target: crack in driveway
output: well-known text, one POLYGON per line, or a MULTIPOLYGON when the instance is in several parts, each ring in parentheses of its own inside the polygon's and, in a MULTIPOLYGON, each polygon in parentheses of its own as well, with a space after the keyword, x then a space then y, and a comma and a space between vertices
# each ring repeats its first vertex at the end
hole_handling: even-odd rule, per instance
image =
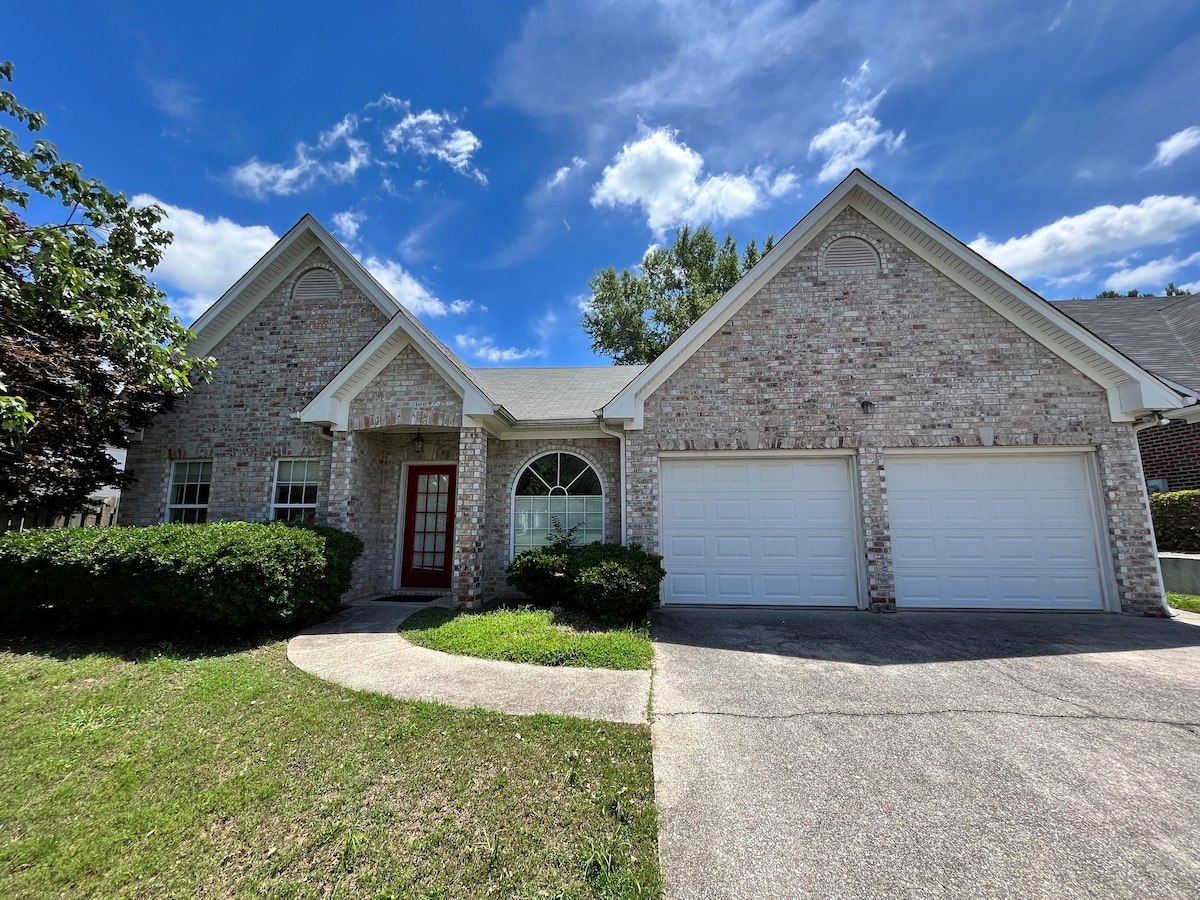
POLYGON ((699 710, 669 712, 655 711, 655 718, 666 718, 692 716, 708 716, 756 721, 789 720, 824 717, 865 718, 910 718, 952 715, 980 715, 1003 716, 1036 719, 1120 722, 1134 724, 1158 725, 1181 729, 1195 735, 1200 734, 1200 722, 1193 722, 1095 714, 1081 715, 1024 712, 1011 710, 954 708, 895 712, 853 712, 837 710, 814 710, 802 712, 781 714, 755 714, 699 710))

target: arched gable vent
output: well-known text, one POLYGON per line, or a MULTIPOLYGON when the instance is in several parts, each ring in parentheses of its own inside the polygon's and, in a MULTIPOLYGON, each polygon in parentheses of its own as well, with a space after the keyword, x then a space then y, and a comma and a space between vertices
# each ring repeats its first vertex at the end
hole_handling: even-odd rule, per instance
POLYGON ((880 261, 878 253, 870 243, 858 237, 846 236, 834 240, 825 250, 823 261, 824 270, 831 273, 849 273, 874 272, 880 270, 880 261))
POLYGON ((315 268, 303 274, 295 283, 292 294, 294 300, 303 300, 324 299, 336 295, 340 287, 337 277, 331 271, 321 268, 315 268))

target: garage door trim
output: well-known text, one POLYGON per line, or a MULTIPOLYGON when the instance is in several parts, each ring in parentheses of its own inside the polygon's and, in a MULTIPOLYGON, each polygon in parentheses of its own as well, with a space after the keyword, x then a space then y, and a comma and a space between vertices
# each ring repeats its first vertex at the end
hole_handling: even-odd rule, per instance
MULTIPOLYGON (((1098 572, 1101 597, 1101 610, 1108 612, 1119 612, 1120 608, 1111 548, 1107 542, 1108 530, 1095 447, 1075 445, 1027 445, 1017 447, 885 448, 883 454, 886 485, 887 459, 895 457, 922 457, 961 458, 965 456, 984 457, 1008 457, 1061 455, 1078 457, 1082 460, 1098 572)), ((890 509, 888 531, 891 536, 890 509)))
MULTIPOLYGON (((854 607, 846 606, 841 608, 865 610, 869 608, 868 581, 865 553, 865 538, 863 528, 863 507, 858 452, 855 448, 831 449, 802 449, 750 451, 744 450, 662 450, 658 452, 657 485, 658 518, 657 535, 660 554, 665 550, 663 487, 662 463, 677 460, 696 459, 706 461, 740 459, 763 461, 774 459, 843 459, 847 466, 851 528, 851 537, 854 544, 854 569, 856 601, 854 607)), ((660 585, 660 604, 678 606, 687 604, 666 604, 666 578, 660 585)), ((713 604, 713 608, 720 608, 720 604, 713 604)))

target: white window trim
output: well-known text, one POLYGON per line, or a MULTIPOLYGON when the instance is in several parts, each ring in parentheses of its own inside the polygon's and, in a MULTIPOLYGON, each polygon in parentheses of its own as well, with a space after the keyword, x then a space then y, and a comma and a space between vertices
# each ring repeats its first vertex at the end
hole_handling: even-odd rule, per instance
MULTIPOLYGON (((207 521, 208 502, 201 504, 173 503, 175 488, 178 483, 176 479, 176 474, 180 466, 208 463, 210 467, 208 485, 211 502, 212 474, 212 468, 213 460, 209 458, 174 460, 171 466, 166 507, 163 522, 169 524, 173 523, 172 514, 173 510, 205 510, 205 521, 207 521)), ((199 485, 204 482, 195 482, 199 485)))
POLYGON ((575 456, 585 462, 594 472, 600 484, 601 514, 600 543, 607 541, 607 513, 606 504, 609 492, 602 469, 592 457, 574 447, 547 446, 528 456, 515 468, 510 491, 510 501, 507 527, 509 532, 508 548, 510 561, 516 557, 516 543, 515 510, 517 495, 516 490, 523 474, 533 463, 545 456, 555 453, 563 453, 575 456))
MULTIPOLYGON (((278 520, 277 511, 282 510, 312 510, 314 522, 315 520, 321 483, 320 473, 321 457, 279 457, 275 459, 273 480, 270 497, 270 521, 278 520), (315 483, 317 488, 317 497, 312 504, 302 503, 275 503, 279 484, 279 476, 280 464, 285 462, 316 462, 318 466, 318 477, 315 483)), ((312 482, 306 481, 302 483, 306 486, 312 482)), ((297 484, 293 480, 288 484, 297 484)))

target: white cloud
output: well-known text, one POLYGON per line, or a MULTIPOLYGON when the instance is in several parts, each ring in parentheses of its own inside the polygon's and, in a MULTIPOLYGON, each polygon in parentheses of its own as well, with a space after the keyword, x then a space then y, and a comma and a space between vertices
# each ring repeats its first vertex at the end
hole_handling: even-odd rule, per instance
POLYGON ((1200 251, 1182 259, 1177 259, 1172 255, 1148 262, 1133 268, 1120 268, 1109 276, 1104 283, 1105 288, 1112 290, 1127 290, 1135 288, 1158 294, 1168 282, 1172 280, 1177 273, 1200 262, 1200 251))
MULTIPOLYGON (((591 201, 593 206, 640 206, 646 215, 649 227, 658 234, 679 223, 734 219, 746 216, 760 206, 762 183, 744 175, 723 174, 706 175, 703 170, 703 157, 676 138, 676 131, 663 127, 645 134, 636 141, 624 145, 611 164, 604 169, 600 180, 594 187, 591 201)), ((763 177, 760 169, 754 176, 763 177)))
POLYGON ((969 244, 972 248, 1017 278, 1053 276, 1065 271, 1086 266, 1095 260, 1128 252, 1144 246, 1161 245, 1173 241, 1185 230, 1200 223, 1200 201, 1193 197, 1153 195, 1136 204, 1099 206, 1078 215, 1066 217, 1022 236, 995 243, 984 234, 969 244))
POLYGON ((538 337, 544 347, 549 341, 558 332, 558 317, 553 308, 547 307, 543 316, 534 323, 533 330, 538 337))
POLYGON ((333 215, 332 219, 335 230, 346 240, 354 240, 357 236, 360 227, 367 217, 364 213, 352 210, 346 210, 333 215))
POLYGON ((570 175, 586 167, 587 163, 583 158, 577 156, 572 159, 571 164, 560 167, 555 173, 547 182, 547 188, 554 188, 566 182, 570 175))
POLYGON ((456 346, 459 350, 473 354, 477 358, 492 363, 511 362, 545 355, 545 351, 540 349, 528 348, 521 350, 514 347, 502 348, 496 345, 495 338, 490 335, 480 338, 467 334, 460 334, 455 337, 456 346))
POLYGON ((882 90, 873 96, 865 96, 867 76, 870 72, 869 61, 864 61, 855 76, 842 80, 849 95, 843 106, 843 119, 818 132, 809 143, 809 158, 818 155, 826 158, 817 177, 820 183, 839 179, 855 168, 862 166, 878 147, 889 153, 893 153, 901 146, 907 134, 902 130, 898 135, 890 130, 883 130, 880 122, 874 114, 886 91, 882 90))
POLYGON ((166 203, 150 195, 140 194, 131 198, 135 206, 159 205, 167 213, 163 225, 174 234, 174 241, 166 248, 162 260, 150 276, 165 283, 173 311, 185 321, 193 321, 275 244, 278 238, 268 226, 242 226, 223 217, 210 219, 197 212, 166 203))
POLYGON ((188 84, 177 80, 147 77, 146 82, 150 90, 153 103, 160 110, 173 118, 182 119, 193 119, 200 100, 188 84))
POLYGON ((472 301, 457 300, 447 303, 436 297, 423 285, 397 262, 371 256, 360 260, 364 266, 389 293, 411 312, 419 316, 441 317, 451 314, 462 314, 472 307, 472 301))
POLYGON ((1181 157, 1200 146, 1200 126, 1191 126, 1174 134, 1157 144, 1157 153, 1150 167, 1168 167, 1181 157))
POLYGON ((371 164, 371 153, 367 141, 357 137, 358 118, 352 113, 347 115, 331 129, 321 133, 315 146, 301 142, 296 145, 294 159, 289 163, 276 163, 264 162, 255 157, 231 170, 230 179, 235 187, 259 199, 271 194, 290 195, 308 188, 323 178, 336 183, 349 181, 359 170, 371 164), (342 144, 345 148, 345 159, 332 159, 331 155, 342 144))
POLYGON ((488 185, 487 177, 472 164, 472 157, 482 146, 482 141, 473 133, 456 125, 458 117, 446 111, 439 113, 429 109, 414 113, 409 102, 385 95, 374 105, 403 110, 404 118, 385 132, 384 144, 388 152, 411 151, 425 158, 432 157, 445 163, 460 174, 474 179, 483 185, 488 185))

